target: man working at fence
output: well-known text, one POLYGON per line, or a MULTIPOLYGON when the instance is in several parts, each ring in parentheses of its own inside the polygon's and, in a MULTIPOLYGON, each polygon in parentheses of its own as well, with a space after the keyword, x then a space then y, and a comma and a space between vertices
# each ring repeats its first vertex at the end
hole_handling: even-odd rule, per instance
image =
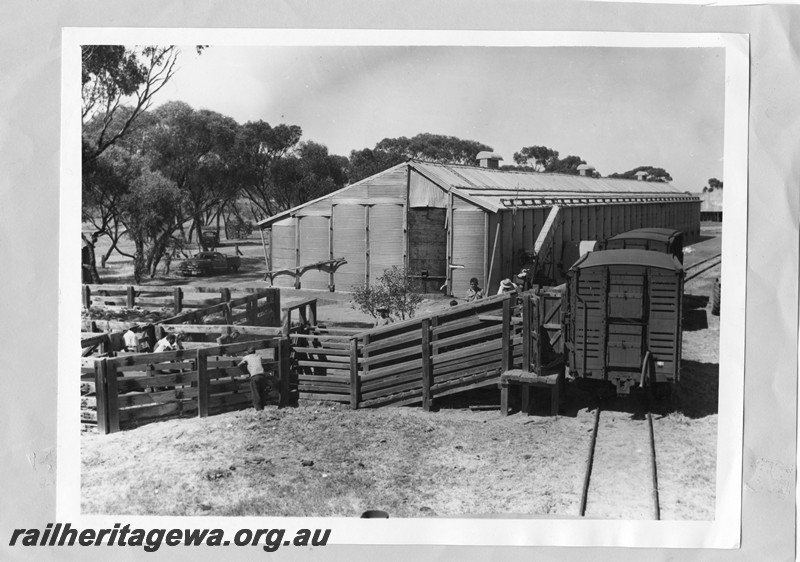
POLYGON ((257 355, 254 347, 247 348, 247 353, 239 363, 239 367, 245 367, 250 376, 249 382, 250 382, 251 395, 253 406, 256 410, 263 410, 269 393, 271 389, 261 361, 261 357, 257 355))
POLYGON ((167 351, 173 351, 178 350, 183 348, 181 341, 176 335, 177 334, 170 333, 156 343, 154 350, 155 353, 167 351))
POLYGON ((124 351, 131 352, 140 352, 140 342, 139 335, 141 332, 141 327, 137 325, 132 325, 123 335, 123 340, 125 347, 124 351))

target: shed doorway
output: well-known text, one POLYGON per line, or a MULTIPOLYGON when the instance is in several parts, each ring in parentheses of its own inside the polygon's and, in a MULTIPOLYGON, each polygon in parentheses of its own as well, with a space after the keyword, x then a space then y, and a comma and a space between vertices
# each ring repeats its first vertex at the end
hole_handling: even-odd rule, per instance
POLYGON ((419 282, 419 291, 425 293, 442 293, 441 287, 447 282, 447 247, 446 208, 410 208, 408 212, 408 246, 409 250, 408 265, 410 276, 419 282))

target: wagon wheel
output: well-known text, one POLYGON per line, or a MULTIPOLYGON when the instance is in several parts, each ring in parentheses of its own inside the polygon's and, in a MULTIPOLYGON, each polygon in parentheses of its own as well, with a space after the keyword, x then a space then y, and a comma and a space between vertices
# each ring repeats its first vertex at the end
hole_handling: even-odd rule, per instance
POLYGON ((721 295, 721 285, 720 280, 718 277, 714 282, 712 290, 711 303, 711 311, 712 315, 718 316, 720 315, 721 295))

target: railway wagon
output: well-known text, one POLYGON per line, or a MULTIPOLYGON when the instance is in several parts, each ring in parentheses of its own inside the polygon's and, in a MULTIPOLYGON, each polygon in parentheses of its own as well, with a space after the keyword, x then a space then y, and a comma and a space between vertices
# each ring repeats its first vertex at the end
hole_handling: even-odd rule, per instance
POLYGON ((601 248, 606 250, 617 249, 635 249, 657 251, 673 255, 683 264, 683 231, 666 228, 640 228, 621 233, 606 240, 601 248))
POLYGON ((681 310, 683 290, 683 268, 678 259, 667 253, 646 250, 626 249, 593 252, 582 256, 569 270, 567 281, 565 331, 569 370, 574 377, 607 381, 615 386, 618 394, 628 394, 633 387, 653 388, 678 383, 681 351, 681 310))

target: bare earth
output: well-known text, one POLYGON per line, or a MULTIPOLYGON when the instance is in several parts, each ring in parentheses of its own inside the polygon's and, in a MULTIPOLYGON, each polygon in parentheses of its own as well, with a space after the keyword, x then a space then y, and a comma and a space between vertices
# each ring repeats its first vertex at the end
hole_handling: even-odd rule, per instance
MULTIPOLYGON (((435 412, 423 412, 418 406, 350 411, 345 405, 304 401, 296 408, 239 411, 202 419, 182 419, 160 422, 106 436, 86 434, 81 441, 81 508, 84 513, 174 515, 358 516, 367 509, 383 509, 393 517, 524 516, 577 517, 597 397, 571 384, 565 409, 554 419, 537 409, 531 417, 517 414, 502 418, 498 409, 471 411, 469 404, 499 405, 499 390, 485 390, 469 397, 453 397, 435 412)), ((717 267, 688 282, 681 385, 672 396, 653 405, 662 520, 712 520, 715 501, 719 318, 710 314, 707 299, 717 267)), ((652 515, 646 420, 639 400, 604 401, 586 517, 597 518, 646 519, 652 515)), ((188 281, 176 277, 157 280, 158 284, 257 285, 264 267, 260 245, 242 246, 246 259, 242 274, 188 281)), ((322 293, 288 291, 282 294, 283 305, 312 293, 320 298, 320 320, 341 323, 369 322, 369 318, 351 308, 346 296, 322 293)), ((717 236, 687 249, 687 266, 719 251, 719 228, 704 229, 704 233, 717 236)), ((129 282, 127 264, 111 261, 109 282, 129 282)), ((424 309, 446 306, 448 299, 426 299, 424 309)))

